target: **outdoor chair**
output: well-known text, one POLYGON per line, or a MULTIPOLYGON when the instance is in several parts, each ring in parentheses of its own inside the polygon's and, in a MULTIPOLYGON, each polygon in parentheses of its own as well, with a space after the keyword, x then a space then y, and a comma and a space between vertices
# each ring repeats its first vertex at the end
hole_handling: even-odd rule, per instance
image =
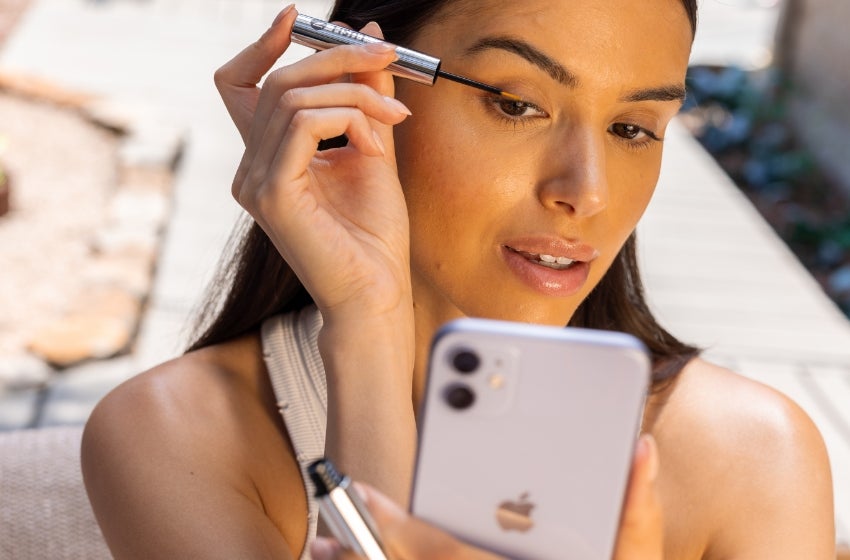
POLYGON ((73 426, 0 432, 0 560, 107 560, 112 558, 93 515, 82 481, 79 456, 82 426, 73 426))

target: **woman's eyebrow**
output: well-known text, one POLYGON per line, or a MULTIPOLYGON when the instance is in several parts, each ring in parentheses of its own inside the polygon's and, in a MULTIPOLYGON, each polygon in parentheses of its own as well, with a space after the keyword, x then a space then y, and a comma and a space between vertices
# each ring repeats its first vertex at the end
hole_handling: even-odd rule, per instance
POLYGON ((686 89, 684 85, 678 84, 665 86, 632 90, 621 97, 621 101, 628 102, 655 101, 678 101, 680 104, 684 102, 686 95, 686 89))
POLYGON ((558 82, 572 88, 577 87, 579 82, 575 75, 555 60, 525 41, 517 38, 502 36, 489 36, 480 39, 465 51, 464 55, 473 55, 488 50, 495 49, 508 51, 521 57, 542 70, 558 82))
MULTIPOLYGON (((579 86, 579 80, 576 75, 558 62, 526 41, 518 38, 506 36, 487 36, 478 40, 463 53, 467 56, 493 49, 502 50, 515 54, 521 57, 542 70, 555 80, 568 87, 573 88, 579 86)), ((636 89, 629 92, 621 97, 621 101, 628 102, 655 101, 673 101, 684 102, 686 90, 683 84, 672 84, 666 86, 636 89)))

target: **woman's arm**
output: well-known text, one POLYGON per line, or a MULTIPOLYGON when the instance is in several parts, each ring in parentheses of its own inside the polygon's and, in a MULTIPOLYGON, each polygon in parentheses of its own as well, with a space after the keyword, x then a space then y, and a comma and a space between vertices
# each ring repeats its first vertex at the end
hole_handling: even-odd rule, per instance
MULTIPOLYGON (((325 320, 319 342, 328 382, 328 416, 326 454, 351 475, 374 485, 401 502, 407 498, 416 438, 412 399, 414 344, 407 210, 395 167, 392 128, 410 113, 393 95, 392 77, 382 70, 396 58, 393 46, 336 47, 270 73, 260 90, 255 86, 290 44, 290 31, 296 12, 289 9, 261 38, 216 72, 216 84, 247 146, 233 183, 233 196, 255 219, 315 300, 325 320), (348 147, 316 153, 317 142, 344 134, 349 138, 348 147)), ((365 31, 381 36, 375 25, 365 31)))

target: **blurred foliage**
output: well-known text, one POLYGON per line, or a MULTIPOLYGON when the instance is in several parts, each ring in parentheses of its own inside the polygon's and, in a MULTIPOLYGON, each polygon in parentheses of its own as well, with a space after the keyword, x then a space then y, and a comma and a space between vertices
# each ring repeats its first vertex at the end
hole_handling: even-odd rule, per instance
POLYGON ((787 93, 789 86, 776 68, 748 72, 736 67, 692 66, 687 77, 688 97, 682 111, 682 121, 731 177, 834 300, 850 317, 850 203, 844 189, 830 180, 819 168, 815 156, 797 140, 788 116, 787 93))

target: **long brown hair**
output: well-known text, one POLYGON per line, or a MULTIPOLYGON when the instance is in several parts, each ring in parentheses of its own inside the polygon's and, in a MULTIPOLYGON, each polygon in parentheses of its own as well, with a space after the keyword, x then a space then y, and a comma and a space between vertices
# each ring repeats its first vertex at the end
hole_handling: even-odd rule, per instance
MULTIPOLYGON (((195 319, 195 337, 189 346, 188 351, 229 340, 257 329, 262 322, 273 315, 298 310, 312 303, 311 297, 260 227, 248 218, 234 231, 221 263, 195 319)), ((641 339, 651 353, 653 364, 653 382, 657 384, 672 379, 699 350, 678 340, 659 325, 647 305, 637 263, 636 240, 633 232, 600 282, 581 304, 570 321, 570 326, 627 332, 641 339)), ((372 20, 379 23, 387 40, 399 44, 408 43, 418 30, 448 4, 448 0, 337 0, 328 19, 342 21, 357 29, 372 20)), ((696 0, 681 0, 694 32, 696 27, 696 0)), ((320 148, 341 145, 333 140, 322 144, 320 148)))

